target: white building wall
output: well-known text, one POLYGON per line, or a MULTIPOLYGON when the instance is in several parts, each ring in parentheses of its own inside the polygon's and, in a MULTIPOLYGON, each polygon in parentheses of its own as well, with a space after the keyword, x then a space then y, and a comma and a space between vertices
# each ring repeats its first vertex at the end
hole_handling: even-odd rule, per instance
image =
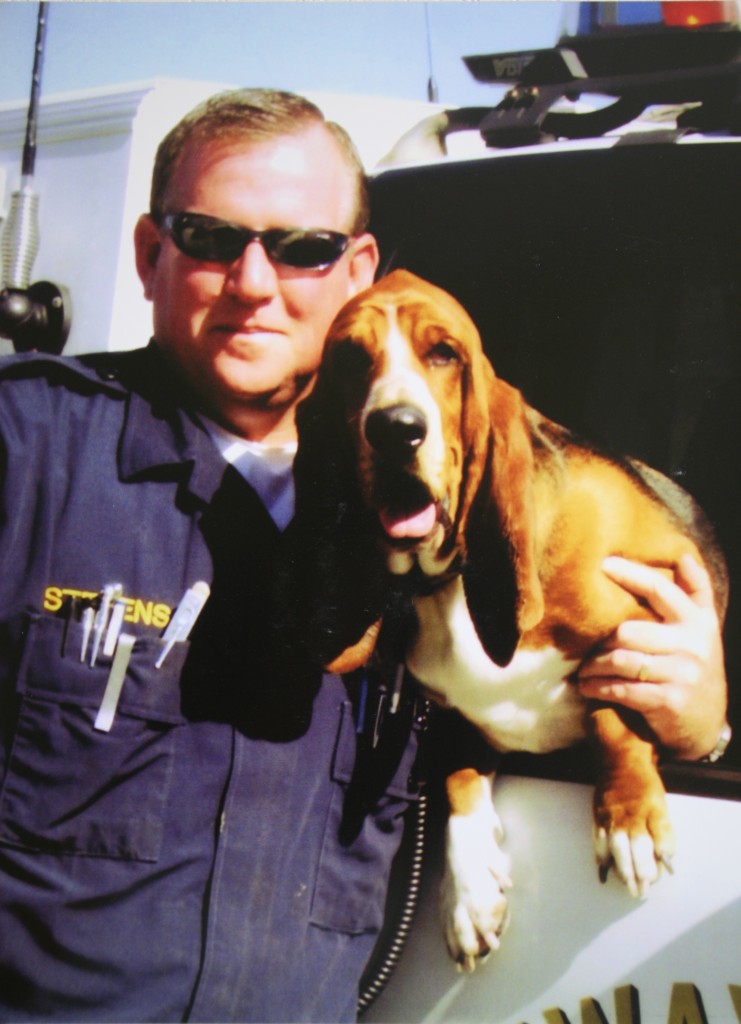
MULTIPOLYGON (((49 280, 66 286, 71 292, 72 328, 64 353, 136 347, 146 342, 151 332, 151 315, 134 267, 132 235, 138 215, 148 209, 150 174, 156 148, 163 135, 197 102, 230 85, 165 79, 43 98, 40 109, 34 186, 40 198, 40 249, 33 268, 32 281, 49 280)), ((371 169, 402 134, 431 111, 427 103, 308 93, 330 119, 339 121, 355 140, 367 169, 371 169)), ((6 213, 11 191, 19 187, 27 103, 0 104, 0 190, 5 186, 0 193, 0 212, 6 213)), ((11 350, 10 344, 0 341, 0 349, 11 350)))

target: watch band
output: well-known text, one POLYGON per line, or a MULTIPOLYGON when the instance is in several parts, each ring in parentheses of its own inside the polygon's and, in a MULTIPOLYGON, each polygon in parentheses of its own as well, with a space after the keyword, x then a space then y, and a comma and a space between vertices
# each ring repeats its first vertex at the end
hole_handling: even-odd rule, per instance
POLYGON ((716 743, 713 749, 705 756, 699 759, 702 763, 715 763, 724 755, 732 739, 732 730, 728 722, 725 722, 720 732, 716 743))

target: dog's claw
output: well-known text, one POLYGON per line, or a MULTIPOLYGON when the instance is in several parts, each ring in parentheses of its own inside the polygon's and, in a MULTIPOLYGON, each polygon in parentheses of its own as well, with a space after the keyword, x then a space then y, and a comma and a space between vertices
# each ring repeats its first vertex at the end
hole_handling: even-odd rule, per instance
POLYGON ((630 833, 620 828, 611 830, 601 826, 594 829, 594 841, 599 879, 604 885, 612 868, 633 897, 641 899, 646 897, 651 887, 659 878, 662 867, 673 874, 672 852, 673 840, 669 832, 659 839, 647 832, 630 833))
POLYGON ((460 973, 470 974, 474 972, 477 966, 485 963, 489 958, 492 952, 498 949, 500 944, 498 936, 490 932, 484 937, 489 944, 489 948, 482 948, 477 954, 463 953, 455 958, 455 962, 456 970, 460 973))

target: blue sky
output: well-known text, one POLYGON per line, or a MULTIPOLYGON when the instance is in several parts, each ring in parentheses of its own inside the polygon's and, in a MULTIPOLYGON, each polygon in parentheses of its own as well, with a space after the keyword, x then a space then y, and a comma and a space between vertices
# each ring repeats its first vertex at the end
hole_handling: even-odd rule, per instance
MULTIPOLYGON (((201 2, 54 2, 50 5, 41 95, 161 77, 186 78, 217 83, 425 99, 428 70, 428 48, 425 26, 429 21, 431 53, 441 102, 455 104, 497 102, 498 92, 473 82, 460 59, 463 55, 551 46, 559 34, 564 5, 554 0, 396 0, 324 0, 284 0, 201 2)), ((37 11, 34 0, 0 0, 0 101, 25 100, 29 94, 37 11)))

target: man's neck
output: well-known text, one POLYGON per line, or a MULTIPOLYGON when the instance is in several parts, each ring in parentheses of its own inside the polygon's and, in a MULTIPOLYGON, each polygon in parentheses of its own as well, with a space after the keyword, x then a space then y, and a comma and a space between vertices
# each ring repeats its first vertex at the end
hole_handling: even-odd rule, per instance
POLYGON ((240 406, 229 409, 204 409, 205 415, 231 433, 246 440, 278 445, 285 444, 296 440, 295 407, 291 406, 287 409, 257 410, 240 406))
POLYGON ((204 390, 187 377, 179 363, 168 351, 160 349, 162 356, 183 389, 182 398, 195 412, 200 412, 229 432, 246 440, 278 445, 289 443, 297 439, 295 416, 296 406, 313 388, 314 378, 310 375, 298 379, 290 386, 274 392, 251 397, 204 390))

